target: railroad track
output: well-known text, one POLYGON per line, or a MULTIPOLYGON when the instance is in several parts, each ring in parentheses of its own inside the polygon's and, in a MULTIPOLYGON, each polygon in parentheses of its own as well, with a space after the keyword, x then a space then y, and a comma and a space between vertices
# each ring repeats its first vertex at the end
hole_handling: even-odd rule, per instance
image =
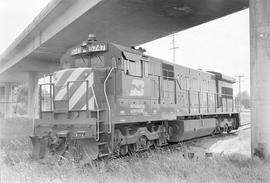
POLYGON ((251 123, 245 123, 247 124, 240 125, 240 127, 244 126, 251 125, 251 123))

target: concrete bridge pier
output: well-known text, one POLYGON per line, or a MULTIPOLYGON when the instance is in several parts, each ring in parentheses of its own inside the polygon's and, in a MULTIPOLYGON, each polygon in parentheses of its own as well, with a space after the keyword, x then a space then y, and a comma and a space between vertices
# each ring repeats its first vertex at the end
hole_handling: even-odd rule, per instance
POLYGON ((251 85, 251 103, 252 101, 251 118, 252 125, 251 128, 251 146, 252 156, 257 156, 263 159, 270 159, 270 0, 249 0, 250 12, 250 37, 251 43, 250 49, 251 59, 250 63, 251 85))
POLYGON ((28 74, 28 117, 31 118, 37 118, 38 116, 39 111, 38 100, 38 87, 39 73, 36 71, 30 71, 28 74))
POLYGON ((0 83, 0 117, 3 118, 9 118, 13 117, 15 110, 14 108, 16 104, 16 99, 14 95, 13 97, 13 91, 12 91, 14 86, 18 84, 17 83, 11 82, 3 82, 5 83, 0 83))
POLYGON ((12 100, 11 102, 12 98, 12 83, 9 82, 5 82, 4 85, 4 101, 3 99, 4 103, 4 118, 8 118, 12 117, 12 100))

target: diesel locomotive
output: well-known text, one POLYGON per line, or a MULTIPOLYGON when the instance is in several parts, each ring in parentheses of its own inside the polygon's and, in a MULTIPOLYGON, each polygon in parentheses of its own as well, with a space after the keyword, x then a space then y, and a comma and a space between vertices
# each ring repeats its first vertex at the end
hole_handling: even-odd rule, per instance
POLYGON ((126 47, 110 42, 97 41, 94 35, 90 35, 87 41, 72 49, 62 56, 60 63, 61 69, 50 75, 50 82, 39 85, 39 94, 40 118, 35 120, 33 135, 30 137, 33 145, 33 156, 38 159, 43 158, 50 154, 58 154, 62 156, 70 153, 76 162, 85 159, 94 159, 106 156, 119 155, 145 150, 152 146, 159 147, 170 143, 177 142, 213 134, 217 134, 237 129, 240 125, 239 113, 237 103, 233 95, 233 85, 236 79, 217 72, 197 70, 189 68, 146 55, 143 48, 126 47))

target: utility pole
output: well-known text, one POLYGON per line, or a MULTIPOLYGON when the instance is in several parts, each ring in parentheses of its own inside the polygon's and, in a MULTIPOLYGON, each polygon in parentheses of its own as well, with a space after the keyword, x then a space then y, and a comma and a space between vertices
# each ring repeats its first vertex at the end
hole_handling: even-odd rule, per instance
POLYGON ((243 75, 237 75, 234 77, 238 78, 239 89, 239 93, 238 102, 239 112, 241 112, 241 78, 245 76, 243 75))
POLYGON ((176 46, 175 35, 177 34, 173 33, 172 36, 172 48, 169 49, 172 50, 173 50, 173 65, 175 65, 175 58, 176 58, 175 54, 175 50, 179 48, 179 47, 176 46))

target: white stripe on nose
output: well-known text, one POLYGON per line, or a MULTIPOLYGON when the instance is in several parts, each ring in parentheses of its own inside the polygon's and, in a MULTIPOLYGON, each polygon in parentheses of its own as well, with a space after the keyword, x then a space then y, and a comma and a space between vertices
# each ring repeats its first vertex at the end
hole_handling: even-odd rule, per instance
MULTIPOLYGON (((65 95, 67 94, 67 90, 66 86, 68 81, 76 81, 80 75, 81 75, 84 70, 85 72, 85 69, 83 68, 77 68, 79 69, 75 69, 68 78, 63 85, 64 87, 61 88, 58 92, 55 97, 55 100, 63 100, 65 95)), ((69 86, 70 87, 75 83, 73 82, 71 82, 69 86)))
MULTIPOLYGON (((90 110, 94 110, 95 109, 94 104, 94 97, 91 97, 88 102, 88 109, 90 110)), ((80 109, 82 110, 86 110, 86 104, 80 109)))
MULTIPOLYGON (((71 97, 69 101, 69 109, 72 109, 75 105, 81 98, 86 92, 86 84, 84 81, 74 93, 71 97)), ((87 78, 86 80, 88 80, 88 88, 89 86, 88 90, 93 84, 93 71, 87 78)))

